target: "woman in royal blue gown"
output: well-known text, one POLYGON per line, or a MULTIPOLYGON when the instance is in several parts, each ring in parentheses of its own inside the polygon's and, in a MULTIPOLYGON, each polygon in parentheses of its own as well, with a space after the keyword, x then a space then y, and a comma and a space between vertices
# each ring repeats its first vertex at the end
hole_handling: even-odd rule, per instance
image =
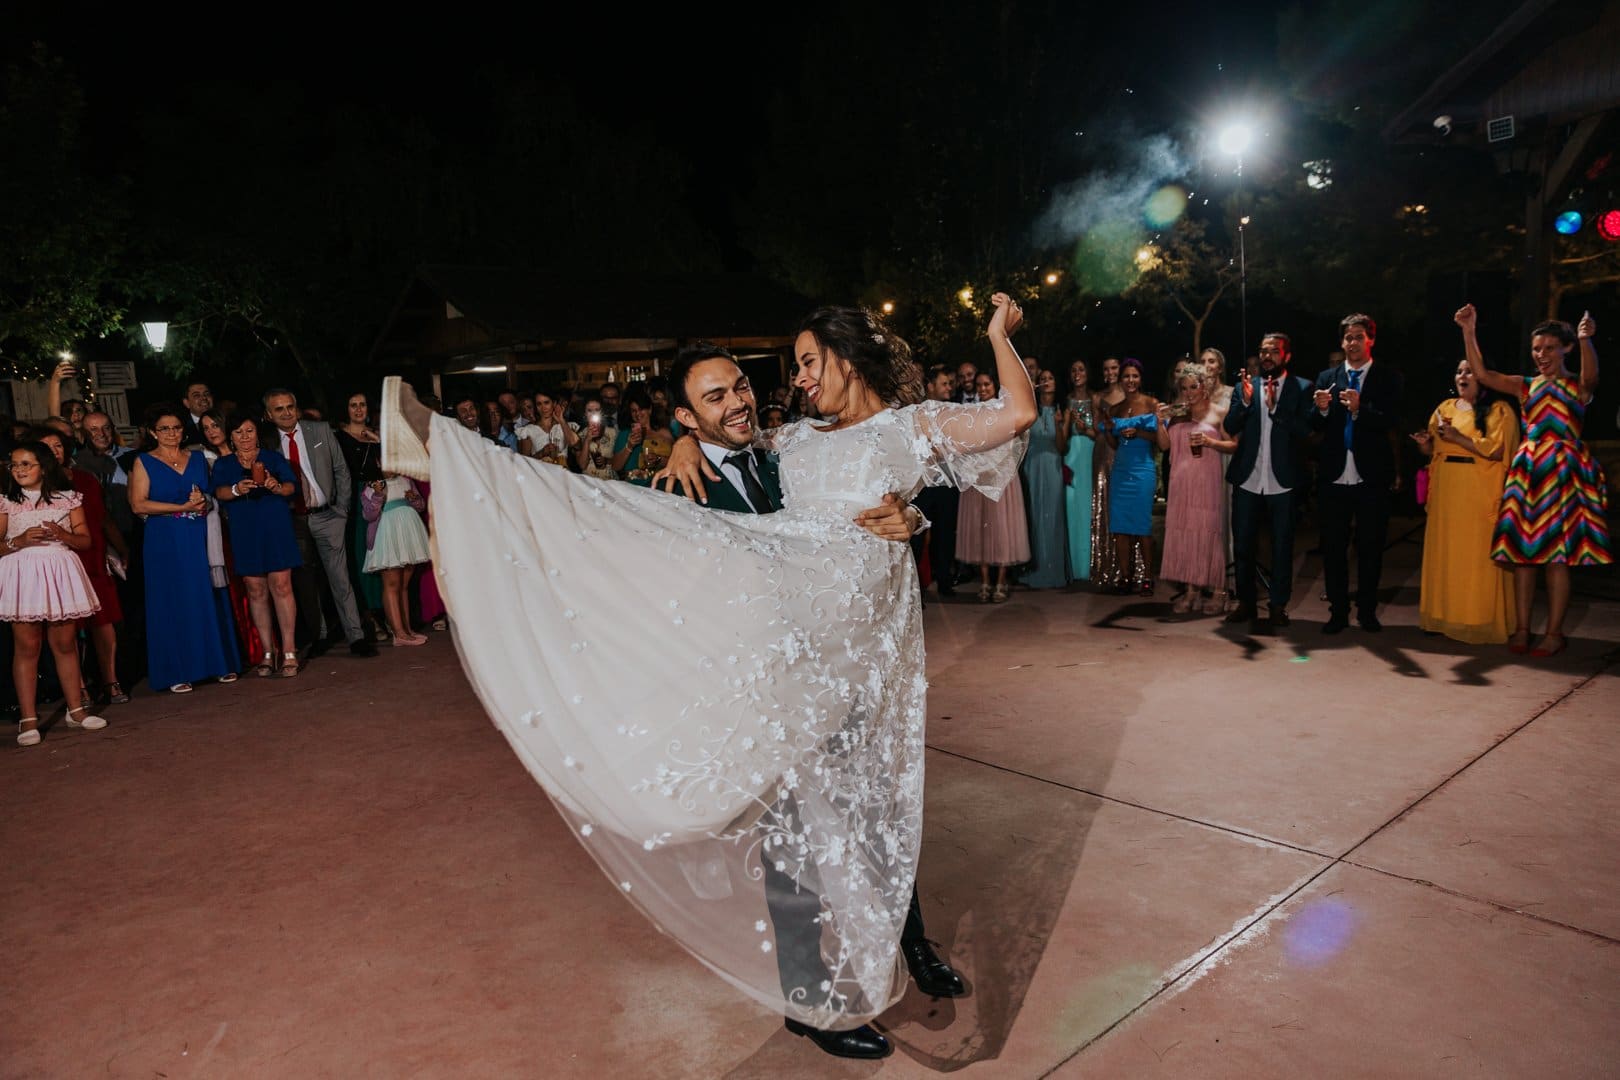
POLYGON ((132 510, 145 516, 144 547, 149 682, 154 688, 166 686, 175 693, 191 692, 193 682, 210 677, 234 677, 241 664, 229 613, 216 604, 207 551, 209 470, 202 452, 180 449, 184 428, 180 409, 157 405, 147 415, 147 429, 155 449, 139 454, 130 472, 129 497, 132 510))
MULTIPOLYGON (((1119 566, 1130 566, 1132 542, 1140 542, 1147 575, 1140 590, 1142 596, 1154 595, 1152 533, 1152 511, 1157 478, 1154 454, 1156 431, 1163 420, 1159 415, 1161 404, 1151 395, 1141 393, 1142 368, 1138 359, 1127 357, 1121 363, 1120 381, 1126 396, 1109 410, 1104 432, 1116 452, 1109 484, 1109 517, 1119 566)), ((1128 593, 1131 586, 1122 583, 1116 591, 1128 593)))

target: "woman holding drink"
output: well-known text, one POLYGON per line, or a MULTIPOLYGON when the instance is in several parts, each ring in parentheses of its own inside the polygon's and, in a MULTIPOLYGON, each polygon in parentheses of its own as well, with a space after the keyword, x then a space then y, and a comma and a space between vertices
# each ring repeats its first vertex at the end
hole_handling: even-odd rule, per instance
POLYGON ((229 418, 226 430, 235 452, 216 461, 212 478, 216 496, 225 506, 236 569, 246 584, 252 621, 264 649, 252 671, 263 678, 275 671, 284 678, 298 674, 298 661, 294 636, 296 628, 296 602, 290 571, 302 565, 291 518, 291 503, 299 482, 288 461, 276 450, 260 446, 257 422, 250 416, 238 413, 229 418), (271 623, 272 601, 280 634, 280 669, 273 662, 271 623))

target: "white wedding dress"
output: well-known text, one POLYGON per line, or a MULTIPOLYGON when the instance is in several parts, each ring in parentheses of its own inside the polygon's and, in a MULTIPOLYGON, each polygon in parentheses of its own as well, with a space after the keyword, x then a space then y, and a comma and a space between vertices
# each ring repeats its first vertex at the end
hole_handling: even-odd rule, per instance
POLYGON ((914 884, 922 823, 926 678, 918 587, 909 545, 877 539, 850 520, 892 492, 909 499, 925 484, 951 483, 997 495, 1015 478, 1027 437, 1013 438, 1002 400, 970 405, 933 402, 888 411, 833 433, 803 421, 768 432, 759 444, 778 453, 785 509, 767 516, 727 513, 626 483, 583 477, 510 452, 442 416, 433 417, 430 438, 435 564, 465 670, 491 718, 623 895, 709 967, 764 1005, 814 1027, 844 1029, 865 1023, 895 1001, 906 986, 898 942, 914 884), (821 954, 828 975, 808 992, 785 992, 777 965, 763 860, 820 909, 821 954))

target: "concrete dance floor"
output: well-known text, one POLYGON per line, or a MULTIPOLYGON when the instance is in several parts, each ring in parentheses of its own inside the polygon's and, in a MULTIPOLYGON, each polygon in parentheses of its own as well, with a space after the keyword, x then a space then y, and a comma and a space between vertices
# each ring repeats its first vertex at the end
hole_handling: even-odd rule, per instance
POLYGON ((832 1060, 737 995, 646 924, 595 869, 469 695, 447 636, 370 661, 329 655, 293 681, 247 679, 180 698, 142 693, 98 735, 52 726, 37 749, 1 748, 0 1077, 916 1077, 960 1071, 982 1077, 1594 1077, 1620 1074, 1620 604, 1577 596, 1566 655, 1538 662, 1417 632, 1414 545, 1395 547, 1385 633, 1323 637, 1314 560, 1299 584, 1294 626, 1281 637, 1251 636, 1170 615, 1168 601, 1020 591, 1004 606, 932 602, 926 613, 931 678, 926 836, 919 884, 929 931, 972 986, 968 998, 933 1002, 912 991, 881 1020, 897 1051, 883 1063, 832 1060))

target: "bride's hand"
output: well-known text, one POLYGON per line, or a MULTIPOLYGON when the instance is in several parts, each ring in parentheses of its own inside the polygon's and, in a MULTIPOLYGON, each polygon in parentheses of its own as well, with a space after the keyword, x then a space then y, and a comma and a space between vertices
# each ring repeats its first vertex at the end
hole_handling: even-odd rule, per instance
POLYGON ((697 439, 690 435, 684 435, 675 441, 667 464, 652 477, 651 486, 658 489, 662 481, 662 491, 672 492, 676 483, 680 484, 686 496, 696 502, 707 503, 705 481, 718 482, 721 478, 702 452, 697 439))
POLYGON ((996 292, 990 299, 995 308, 989 326, 989 333, 1000 332, 1009 338, 1023 322, 1023 313, 1018 304, 1005 292, 996 292))

